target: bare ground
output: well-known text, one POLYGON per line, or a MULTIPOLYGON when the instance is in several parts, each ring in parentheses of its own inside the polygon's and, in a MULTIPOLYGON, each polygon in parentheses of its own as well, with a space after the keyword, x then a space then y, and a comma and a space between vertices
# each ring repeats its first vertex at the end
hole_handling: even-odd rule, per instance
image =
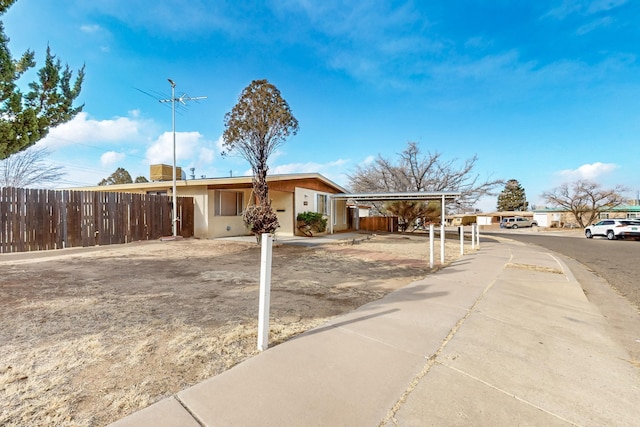
MULTIPOLYGON (((3 272, 0 287, 0 426, 82 426, 105 425, 225 370, 256 354, 260 248, 254 244, 216 240, 191 240, 170 242, 148 242, 106 247, 102 250, 33 261, 0 261, 3 272)), ((276 345, 337 315, 350 311, 428 274, 428 243, 423 237, 376 236, 357 245, 335 244, 312 248, 276 244, 273 255, 270 333, 270 346, 276 345)), ((447 242, 447 263, 459 256, 458 242, 447 242)))

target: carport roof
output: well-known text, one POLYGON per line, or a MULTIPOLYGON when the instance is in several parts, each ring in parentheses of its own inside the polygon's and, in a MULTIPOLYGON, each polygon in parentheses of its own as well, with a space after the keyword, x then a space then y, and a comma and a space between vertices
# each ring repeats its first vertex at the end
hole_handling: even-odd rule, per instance
POLYGON ((390 192, 386 193, 346 193, 332 194, 330 198, 340 200, 369 201, 396 201, 419 200, 442 200, 443 196, 445 200, 454 200, 462 195, 460 192, 390 192))

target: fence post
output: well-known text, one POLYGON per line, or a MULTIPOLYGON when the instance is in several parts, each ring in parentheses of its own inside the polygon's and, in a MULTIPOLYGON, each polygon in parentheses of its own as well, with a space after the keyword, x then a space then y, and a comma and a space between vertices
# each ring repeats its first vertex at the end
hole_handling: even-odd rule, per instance
POLYGON ((259 298, 258 340, 257 345, 259 351, 263 351, 268 348, 269 328, 269 314, 270 296, 271 276, 272 254, 272 234, 262 234, 261 241, 262 246, 261 251, 260 289, 259 298))
MULTIPOLYGON (((464 255, 464 227, 462 224, 460 227, 459 225, 460 243, 460 255, 464 255)), ((472 229, 473 231, 473 228, 472 229)))

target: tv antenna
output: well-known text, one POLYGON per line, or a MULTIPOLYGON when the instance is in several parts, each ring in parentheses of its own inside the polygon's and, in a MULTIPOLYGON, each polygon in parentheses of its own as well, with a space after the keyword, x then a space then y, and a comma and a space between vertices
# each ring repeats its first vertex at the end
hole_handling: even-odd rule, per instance
POLYGON ((172 122, 173 144, 173 169, 172 208, 172 220, 173 238, 177 237, 177 221, 180 221, 177 217, 177 202, 176 179, 176 139, 175 116, 175 106, 176 102, 186 105, 186 101, 198 100, 208 98, 205 96, 191 97, 184 94, 176 98, 175 93, 175 89, 176 85, 174 81, 170 79, 168 79, 172 89, 171 99, 160 99, 158 102, 163 103, 171 102, 172 106, 172 122))

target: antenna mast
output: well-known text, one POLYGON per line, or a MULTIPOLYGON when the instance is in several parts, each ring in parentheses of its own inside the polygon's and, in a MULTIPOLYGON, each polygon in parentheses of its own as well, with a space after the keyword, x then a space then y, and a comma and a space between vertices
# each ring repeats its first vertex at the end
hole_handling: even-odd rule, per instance
POLYGON ((172 122, 173 144, 173 177, 172 200, 172 221, 173 237, 177 238, 177 223, 180 219, 177 216, 177 202, 176 179, 176 140, 175 117, 175 103, 179 102, 186 106, 186 101, 204 99, 208 98, 206 96, 190 97, 184 94, 177 98, 175 95, 175 83, 172 79, 168 79, 172 89, 172 94, 170 99, 162 99, 158 101, 161 103, 171 102, 172 106, 172 122))

